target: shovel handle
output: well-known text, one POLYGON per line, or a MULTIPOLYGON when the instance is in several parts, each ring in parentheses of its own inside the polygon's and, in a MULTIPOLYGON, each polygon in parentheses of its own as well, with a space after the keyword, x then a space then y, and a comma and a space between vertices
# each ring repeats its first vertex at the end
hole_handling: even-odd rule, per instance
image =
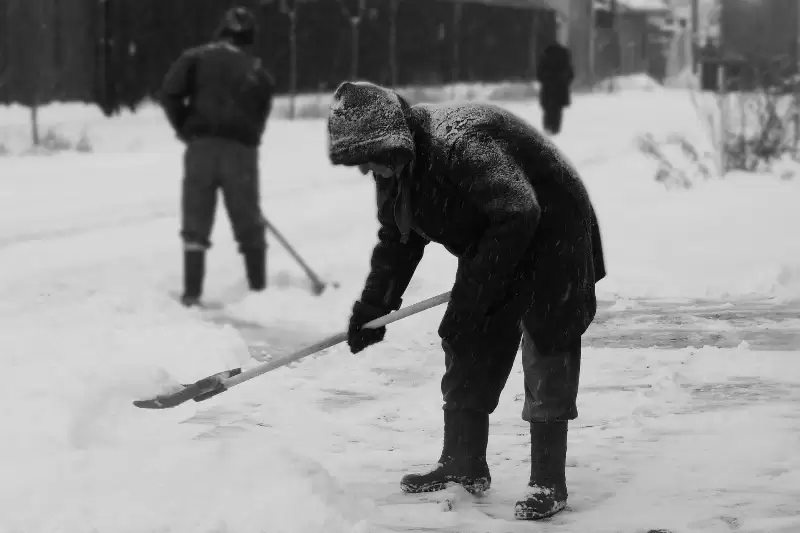
MULTIPOLYGON (((184 385, 180 391, 163 395, 147 400, 139 400, 132 402, 136 407, 146 409, 161 409, 172 408, 191 400, 200 402, 215 396, 227 390, 231 387, 277 368, 290 364, 312 354, 346 341, 348 333, 344 332, 333 336, 285 357, 264 363, 246 371, 237 368, 209 376, 189 385, 184 385)), ((378 328, 449 301, 451 293, 447 292, 373 320, 363 326, 367 328, 378 328)))
POLYGON ((262 215, 262 218, 265 225, 274 235, 289 253, 297 262, 311 280, 315 294, 321 294, 326 285, 308 265, 295 249, 282 234, 266 217, 262 215))
MULTIPOLYGON (((292 363, 311 355, 346 341, 348 336, 346 332, 342 332, 327 338, 287 356, 261 364, 234 376, 221 380, 222 386, 226 389, 275 369, 292 363)), ((401 309, 366 323, 363 327, 372 329, 379 328, 407 317, 448 302, 450 298, 450 291, 401 309)))

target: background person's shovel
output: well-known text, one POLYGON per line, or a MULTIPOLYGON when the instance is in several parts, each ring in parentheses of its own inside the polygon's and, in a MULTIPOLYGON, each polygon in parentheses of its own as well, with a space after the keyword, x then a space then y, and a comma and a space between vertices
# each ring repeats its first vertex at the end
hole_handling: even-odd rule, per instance
MULTIPOLYGON (((262 215, 263 222, 266 228, 269 229, 289 253, 298 263, 308 276, 312 283, 312 293, 319 296, 325 289, 327 284, 320 279, 291 245, 281 233, 266 217, 262 215)), ((332 285, 337 288, 338 284, 334 282, 332 285)))

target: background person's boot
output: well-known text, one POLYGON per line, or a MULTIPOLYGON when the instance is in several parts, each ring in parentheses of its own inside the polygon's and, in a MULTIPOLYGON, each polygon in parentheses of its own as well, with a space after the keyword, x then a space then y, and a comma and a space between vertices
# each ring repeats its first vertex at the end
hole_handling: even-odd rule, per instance
POLYGON ((565 470, 568 422, 552 422, 548 423, 530 423, 531 441, 531 470, 529 488, 523 500, 517 502, 515 506, 515 518, 521 520, 537 520, 549 517, 563 510, 566 506, 568 494, 566 484, 565 470))
POLYGON ((182 305, 189 307, 199 305, 200 301, 205 273, 205 250, 184 250, 184 291, 181 298, 182 305))
POLYGON ((478 493, 489 489, 491 482, 490 472, 486 459, 489 425, 489 414, 472 411, 444 411, 444 442, 441 456, 436 467, 427 473, 405 475, 401 481, 401 489, 407 493, 437 492, 444 489, 451 483, 460 484, 466 490, 472 493, 478 493))
POLYGON ((242 251, 248 284, 251 291, 263 291, 266 287, 266 248, 249 248, 242 251))

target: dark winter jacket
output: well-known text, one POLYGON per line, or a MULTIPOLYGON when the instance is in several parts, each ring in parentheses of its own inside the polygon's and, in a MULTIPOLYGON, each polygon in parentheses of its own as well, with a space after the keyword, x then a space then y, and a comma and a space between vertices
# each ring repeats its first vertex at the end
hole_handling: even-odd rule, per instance
POLYGON ((259 146, 272 106, 274 84, 270 75, 263 67, 260 60, 225 39, 215 42, 186 50, 171 67, 164 80, 161 93, 161 101, 169 121, 179 137, 186 142, 198 138, 217 137, 236 141, 248 146, 259 146))
POLYGON ((585 188, 577 173, 554 146, 529 124, 501 108, 479 104, 402 106, 407 130, 397 128, 398 114, 392 103, 396 95, 384 98, 369 84, 343 84, 336 92, 329 122, 331 137, 330 157, 334 164, 354 165, 380 158, 387 148, 398 154, 412 145, 412 161, 400 179, 376 178, 380 227, 362 300, 375 305, 397 308, 429 241, 440 243, 459 259, 459 267, 440 333, 446 339, 460 326, 491 329, 494 315, 517 321, 527 311, 526 320, 535 330, 549 330, 566 343, 582 334, 594 318, 596 307, 594 284, 606 275, 597 219, 585 188), (526 296, 522 306, 509 313, 505 308, 521 295, 526 296), (359 113, 352 108, 365 105, 376 108, 373 113, 359 113))
POLYGON ((554 107, 566 107, 571 105, 570 86, 574 78, 574 74, 570 50, 559 43, 553 43, 545 48, 540 57, 537 66, 537 78, 541 85, 539 97, 541 106, 545 108, 554 107))

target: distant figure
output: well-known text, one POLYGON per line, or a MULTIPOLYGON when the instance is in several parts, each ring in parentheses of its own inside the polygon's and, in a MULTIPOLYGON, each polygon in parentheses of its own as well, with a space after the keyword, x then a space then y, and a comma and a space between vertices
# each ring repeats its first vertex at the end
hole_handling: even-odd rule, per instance
POLYGON ((212 42, 186 50, 172 66, 163 81, 161 101, 168 119, 179 139, 186 143, 182 192, 182 223, 181 236, 184 243, 184 290, 181 300, 185 306, 199 305, 205 272, 205 252, 209 248, 216 208, 217 190, 222 189, 226 208, 240 252, 243 256, 250 289, 256 291, 266 289, 266 248, 265 225, 260 207, 258 150, 272 107, 274 84, 271 76, 249 50, 254 42, 256 27, 255 17, 248 9, 239 7, 226 12, 212 42))
POLYGON ((570 50, 556 41, 547 46, 539 58, 537 69, 537 78, 541 85, 539 97, 543 113, 543 129, 550 134, 558 134, 561 129, 563 117, 563 109, 571 105, 570 86, 574 77, 570 50))

